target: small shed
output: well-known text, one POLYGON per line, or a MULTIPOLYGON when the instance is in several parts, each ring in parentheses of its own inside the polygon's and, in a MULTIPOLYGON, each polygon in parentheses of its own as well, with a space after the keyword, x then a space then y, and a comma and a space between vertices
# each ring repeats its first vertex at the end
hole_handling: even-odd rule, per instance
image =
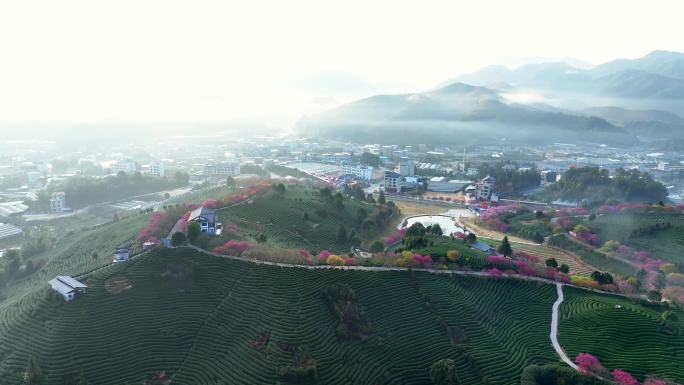
POLYGON ((475 249, 483 252, 484 253, 488 255, 492 255, 496 254, 496 250, 491 246, 487 244, 483 243, 479 241, 477 241, 470 245, 470 246, 475 249))
POLYGON ((88 286, 69 276, 57 276, 48 282, 53 290, 62 295, 65 301, 70 301, 74 299, 77 294, 81 294, 85 293, 85 289, 88 286))
POLYGON ((114 254, 114 260, 112 261, 117 262, 126 261, 128 260, 130 256, 129 249, 127 248, 116 248, 114 254))

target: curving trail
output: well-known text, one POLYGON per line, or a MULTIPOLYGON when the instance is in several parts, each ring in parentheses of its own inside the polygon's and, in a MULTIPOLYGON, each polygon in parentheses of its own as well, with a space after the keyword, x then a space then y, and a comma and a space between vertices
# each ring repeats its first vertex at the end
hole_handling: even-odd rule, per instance
POLYGON ((563 350, 559 343, 557 338, 559 317, 558 313, 559 305, 563 302, 564 298, 562 289, 563 285, 560 283, 556 284, 558 298, 554 303, 552 309, 552 317, 550 337, 553 346, 559 356, 560 356, 561 360, 574 369, 578 371, 578 366, 569 358, 563 350))

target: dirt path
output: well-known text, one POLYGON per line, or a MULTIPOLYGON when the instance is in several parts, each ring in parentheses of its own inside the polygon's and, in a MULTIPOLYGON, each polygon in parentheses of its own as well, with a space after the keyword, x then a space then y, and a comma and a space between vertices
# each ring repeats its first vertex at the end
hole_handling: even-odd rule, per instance
MULTIPOLYGON (((262 265, 273 266, 284 268, 300 268, 312 270, 325 269, 349 270, 375 272, 398 271, 412 271, 425 272, 435 274, 442 274, 466 276, 487 277, 491 277, 488 273, 481 271, 447 270, 428 268, 411 268, 380 266, 360 266, 354 265, 346 266, 324 265, 302 265, 287 263, 269 261, 239 256, 218 254, 205 250, 193 245, 180 246, 195 250, 204 254, 227 259, 245 262, 262 265)), ((545 278, 516 274, 505 274, 500 278, 505 279, 515 279, 559 285, 563 285, 597 293, 617 296, 622 297, 628 297, 623 294, 588 288, 567 283, 561 283, 545 278)))
POLYGON ((578 371, 578 366, 568 357, 560 345, 557 338, 558 331, 559 313, 559 307, 564 300, 564 296, 562 290, 563 286, 560 282, 556 284, 557 292, 558 296, 552 307, 552 316, 550 336, 551 341, 554 348, 561 359, 564 362, 569 366, 578 371))

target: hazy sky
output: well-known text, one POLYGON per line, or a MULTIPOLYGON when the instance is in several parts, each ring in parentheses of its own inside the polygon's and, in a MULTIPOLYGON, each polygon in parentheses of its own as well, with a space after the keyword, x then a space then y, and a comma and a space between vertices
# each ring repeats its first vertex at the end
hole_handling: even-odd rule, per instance
MULTIPOLYGON (((542 0, 462 1, 322 1, 169 1, 24 0, 0 2, 0 117, 93 119, 111 117, 159 119, 216 119, 235 116, 293 117, 317 107, 309 101, 325 92, 297 92, 297 79, 319 71, 335 70, 351 73, 389 91, 422 90, 460 73, 495 63, 515 63, 526 57, 571 57, 597 64, 618 57, 635 58, 656 49, 684 51, 683 1, 542 0)), ((342 95, 328 95, 340 102, 342 95)))

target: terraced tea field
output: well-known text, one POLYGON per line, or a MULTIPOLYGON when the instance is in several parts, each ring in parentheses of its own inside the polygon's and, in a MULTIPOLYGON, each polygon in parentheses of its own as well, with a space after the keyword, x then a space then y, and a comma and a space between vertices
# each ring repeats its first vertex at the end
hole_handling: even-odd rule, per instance
POLYGON ((560 306, 561 318, 559 328, 559 341, 569 356, 573 357, 579 352, 586 352, 596 355, 608 369, 620 368, 640 377, 651 373, 680 383, 684 381, 684 312, 677 311, 679 322, 671 328, 666 328, 662 320, 660 311, 643 307, 623 298, 615 296, 601 295, 566 287, 564 291, 566 301, 560 306))
MULTIPOLYGON (((584 262, 574 255, 564 250, 550 247, 514 242, 510 242, 514 251, 524 251, 542 258, 542 263, 549 258, 555 258, 559 264, 567 264, 570 269, 570 274, 574 274, 587 275, 596 270, 584 262)), ((480 238, 483 241, 495 247, 498 247, 501 241, 492 239, 480 238)))
POLYGON ((1 300, 0 305, 0 311, 10 302, 17 298, 29 293, 35 288, 45 286, 47 281, 57 275, 74 275, 94 269, 112 262, 114 248, 124 245, 130 245, 135 236, 145 225, 148 219, 148 215, 140 215, 75 234, 59 244, 58 247, 46 251, 34 258, 45 260, 45 265, 32 274, 12 283, 8 286, 0 289, 1 300))
POLYGON ((90 289, 85 296, 69 304, 52 297, 44 288, 31 304, 12 309, 16 314, 8 324, 4 313, 0 339, 0 383, 18 383, 30 356, 34 359, 46 377, 46 384, 62 384, 82 373, 91 384, 136 384, 165 370, 174 384, 278 384, 278 368, 301 365, 305 356, 307 364, 315 364, 319 384, 428 384, 430 365, 441 358, 453 358, 457 363, 460 380, 465 384, 509 384, 516 381, 524 367, 535 362, 541 364, 558 361, 549 341, 550 309, 555 297, 555 286, 515 280, 499 280, 404 272, 371 272, 285 268, 256 265, 213 257, 184 249, 176 251, 161 251, 98 271, 89 279, 90 289), (321 300, 321 290, 340 281, 350 286, 355 292, 372 332, 366 340, 338 341, 335 333, 338 321, 321 300), (112 290, 112 286, 125 282, 121 290, 112 290))
POLYGON ((608 214, 600 216, 593 222, 587 224, 598 233, 603 240, 616 240, 637 250, 648 250, 654 257, 674 262, 682 260, 684 254, 684 214, 642 214, 638 215, 628 214, 608 214), (667 226, 663 228, 657 228, 658 225, 667 226))
POLYGON ((337 237, 338 225, 343 224, 348 233, 353 228, 357 228, 357 234, 371 240, 378 233, 374 231, 359 231, 360 222, 356 215, 358 209, 362 208, 369 213, 374 209, 374 205, 349 199, 344 199, 344 208, 340 209, 321 197, 318 190, 297 186, 289 186, 283 198, 269 196, 256 198, 252 203, 221 209, 217 212, 224 224, 233 223, 237 224, 238 230, 245 235, 261 233, 266 234, 268 241, 286 248, 301 248, 312 251, 327 249, 338 252, 347 252, 352 245, 350 241, 338 242, 337 237), (305 213, 308 219, 303 218, 305 213))
POLYGON ((634 276, 638 270, 634 265, 618 259, 607 256, 577 241, 572 240, 568 237, 563 235, 557 235, 550 238, 550 245, 569 251, 581 258, 581 261, 602 271, 609 271, 624 277, 634 276))

